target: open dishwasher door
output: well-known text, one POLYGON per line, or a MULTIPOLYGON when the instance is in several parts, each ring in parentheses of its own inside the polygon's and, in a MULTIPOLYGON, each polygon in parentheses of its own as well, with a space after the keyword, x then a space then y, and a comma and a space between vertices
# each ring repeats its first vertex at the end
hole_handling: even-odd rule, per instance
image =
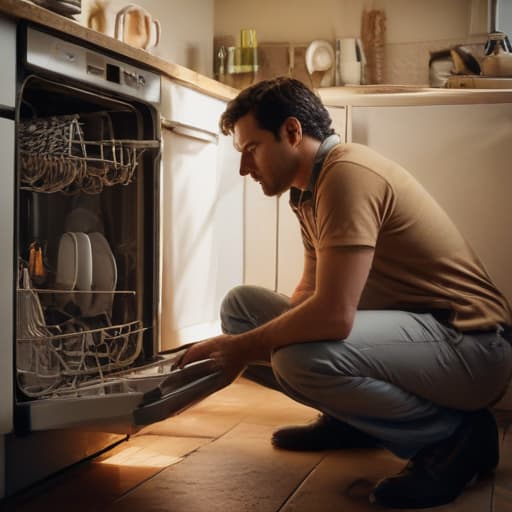
POLYGON ((225 385, 222 373, 214 360, 210 359, 195 362, 181 369, 173 367, 186 349, 182 348, 159 356, 157 361, 139 368, 134 368, 107 378, 89 382, 85 385, 67 392, 63 391, 39 400, 33 400, 18 404, 17 411, 18 416, 17 421, 18 428, 29 431, 37 431, 55 429, 72 429, 130 434, 135 432, 144 426, 164 419, 180 412, 220 389, 225 385))

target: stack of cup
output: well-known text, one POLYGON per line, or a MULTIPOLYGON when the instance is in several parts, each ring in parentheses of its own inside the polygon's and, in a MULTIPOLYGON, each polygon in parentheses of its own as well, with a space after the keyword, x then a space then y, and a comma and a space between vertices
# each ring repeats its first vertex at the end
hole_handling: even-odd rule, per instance
POLYGON ((364 57, 361 43, 359 39, 355 38, 336 39, 336 85, 357 85, 361 84, 362 72, 364 61, 364 57))
POLYGON ((240 37, 241 41, 241 60, 242 72, 256 72, 258 69, 258 49, 255 29, 242 29, 240 37))

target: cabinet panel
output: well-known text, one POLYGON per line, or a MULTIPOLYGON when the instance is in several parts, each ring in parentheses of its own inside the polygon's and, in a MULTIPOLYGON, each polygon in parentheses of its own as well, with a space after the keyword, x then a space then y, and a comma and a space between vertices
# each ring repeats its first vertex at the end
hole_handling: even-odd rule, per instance
POLYGON ((213 228, 215 245, 218 255, 217 262, 215 293, 215 303, 217 311, 226 293, 235 286, 243 283, 243 275, 244 263, 243 259, 244 181, 239 174, 240 158, 240 153, 234 149, 232 137, 220 135, 217 162, 218 167, 217 176, 217 194, 213 228))
POLYGON ((510 220, 512 216, 512 208, 509 195, 512 188, 512 174, 509 169, 512 158, 512 104, 480 104, 476 105, 446 105, 391 107, 352 107, 353 141, 366 144, 401 164, 417 178, 444 208, 471 244, 500 288, 510 301, 512 297, 512 278, 509 270, 512 259, 512 243, 510 235, 510 220))
POLYGON ((12 20, 0 15, 0 61, 2 64, 2 69, 0 81, 0 107, 14 108, 15 104, 16 70, 16 25, 12 20))
POLYGON ((161 347, 165 349, 215 335, 220 333, 219 310, 222 299, 229 289, 243 282, 243 203, 244 183, 238 173, 240 156, 233 147, 232 138, 218 135, 218 120, 226 104, 222 101, 168 80, 163 80, 162 96, 163 156, 161 237, 162 249, 161 347))
POLYGON ((277 234, 277 199, 268 197, 264 195, 259 184, 249 177, 245 177, 244 211, 245 223, 244 246, 244 283, 262 286, 274 290, 276 289, 276 266, 277 234))
POLYGON ((349 127, 347 127, 347 108, 343 107, 326 107, 331 117, 332 121, 332 126, 336 132, 340 135, 341 141, 344 142, 350 140, 350 134, 348 133, 349 127))
MULTIPOLYGON (((14 268, 13 253, 14 227, 14 193, 15 123, 11 120, 0 118, 0 157, 2 164, 2 172, 0 176, 0 194, 1 216, 0 245, 3 249, 2 254, 2 262, 4 270, 0 275, 0 320, 2 327, 2 338, 0 352, 0 388, 3 394, 0 403, 0 434, 11 432, 13 425, 13 345, 12 341, 14 334, 12 330, 13 316, 13 278, 10 269, 14 268)), ((0 466, 0 488, 3 481, 1 477, 2 468, 0 466)), ((0 465, 2 460, 0 452, 0 465)))
POLYGON ((190 341, 181 331, 186 328, 215 321, 217 314, 215 307, 215 287, 217 260, 214 236, 214 212, 217 189, 216 169, 212 164, 217 158, 217 145, 176 134, 168 130, 163 130, 163 158, 164 166, 162 180, 163 199, 162 204, 162 296, 161 329, 162 350, 190 341))
POLYGON ((301 237, 300 226, 298 219, 289 206, 289 194, 285 193, 279 200, 278 211, 278 230, 279 236, 278 240, 277 273, 277 291, 287 295, 291 295, 297 285, 302 274, 304 257, 304 251, 301 237))

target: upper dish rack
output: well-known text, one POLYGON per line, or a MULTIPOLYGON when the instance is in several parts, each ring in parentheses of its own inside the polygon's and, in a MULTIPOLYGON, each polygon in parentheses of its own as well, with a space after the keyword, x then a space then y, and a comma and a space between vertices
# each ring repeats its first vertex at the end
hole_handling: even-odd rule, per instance
POLYGON ((83 121, 78 114, 66 116, 56 116, 48 118, 37 118, 21 122, 19 128, 20 168, 21 188, 33 191, 47 193, 61 192, 71 194, 79 192, 94 194, 101 192, 105 186, 126 185, 132 181, 141 155, 146 149, 157 149, 161 146, 159 140, 116 140, 113 136, 112 124, 107 113, 96 114, 95 122, 99 119, 107 135, 96 140, 85 140, 83 126, 87 119, 83 121))

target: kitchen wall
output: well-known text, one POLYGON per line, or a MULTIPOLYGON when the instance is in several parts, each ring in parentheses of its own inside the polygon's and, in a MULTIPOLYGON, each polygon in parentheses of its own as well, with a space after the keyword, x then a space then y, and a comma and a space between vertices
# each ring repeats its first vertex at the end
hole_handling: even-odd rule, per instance
MULTIPOLYGON (((160 44, 149 52, 177 64, 182 65, 207 76, 212 76, 214 0, 137 0, 137 4, 149 11, 154 18, 159 20, 162 28, 160 44)), ((114 0, 99 1, 105 5, 107 17, 106 33, 112 36, 114 35, 114 22, 116 13, 124 7, 131 4, 130 1, 114 0)), ((82 12, 79 21, 85 25, 94 4, 99 0, 82 0, 82 12)))
POLYGON ((334 43, 335 38, 359 36, 363 9, 381 9, 385 11, 387 22, 385 54, 385 81, 389 83, 428 84, 428 69, 429 51, 447 48, 455 44, 474 42, 485 43, 487 30, 487 0, 279 0, 260 0, 256 2, 245 2, 238 0, 215 0, 214 34, 217 39, 231 38, 234 44, 239 44, 239 32, 241 28, 256 28, 259 42, 290 42, 296 44, 306 44, 315 39, 325 39, 334 43))
MULTIPOLYGON (((259 43, 292 43, 305 46, 315 39, 326 39, 334 43, 335 38, 359 36, 363 9, 381 9, 385 11, 387 22, 385 53, 385 81, 389 83, 428 84, 428 66, 429 52, 462 43, 484 43, 487 30, 487 0, 259 0, 255 2, 231 0, 138 0, 138 4, 148 10, 162 24, 162 37, 159 45, 149 52, 208 76, 214 76, 214 39, 230 42, 234 45, 239 44, 239 33, 241 28, 256 28, 259 43)), ((106 5, 107 19, 107 33, 114 35, 114 20, 116 12, 130 3, 120 0, 82 0, 82 14, 79 20, 86 25, 91 6, 98 1, 102 1, 106 5)))

